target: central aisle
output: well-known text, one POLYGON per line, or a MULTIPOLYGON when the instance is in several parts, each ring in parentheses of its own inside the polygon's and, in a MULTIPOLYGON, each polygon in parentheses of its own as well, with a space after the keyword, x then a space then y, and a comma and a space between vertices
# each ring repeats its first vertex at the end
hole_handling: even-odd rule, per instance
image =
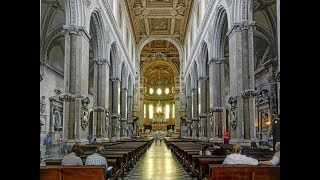
POLYGON ((157 142, 157 146, 154 141, 151 147, 147 151, 145 155, 137 165, 131 171, 123 180, 130 180, 134 179, 138 180, 165 180, 163 179, 170 180, 190 180, 192 179, 175 159, 171 153, 170 149, 168 149, 166 145, 163 140, 162 143, 157 142))

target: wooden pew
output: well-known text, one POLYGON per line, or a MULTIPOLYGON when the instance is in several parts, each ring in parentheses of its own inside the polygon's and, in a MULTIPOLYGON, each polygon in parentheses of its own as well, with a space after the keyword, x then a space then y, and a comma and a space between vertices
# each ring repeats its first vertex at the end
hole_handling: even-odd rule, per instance
POLYGON ((223 164, 219 165, 215 164, 209 164, 209 180, 227 180, 231 179, 252 180, 280 180, 280 167, 278 166, 272 166, 260 165, 256 166, 246 165, 227 165, 223 164))
POLYGON ((40 169, 40 180, 62 180, 62 175, 61 171, 62 166, 41 166, 40 169))
POLYGON ((89 180, 87 179, 94 180, 106 180, 107 176, 106 178, 105 166, 65 166, 58 165, 54 166, 41 166, 40 169, 40 180, 89 180))
MULTIPOLYGON (((109 166, 113 166, 113 179, 117 179, 119 173, 121 173, 121 176, 123 179, 123 171, 121 172, 121 169, 118 168, 120 168, 118 164, 122 162, 118 162, 118 159, 108 159, 107 157, 107 162, 109 166)), ((65 166, 61 166, 62 159, 49 159, 45 161, 46 165, 47 166, 42 166, 45 167, 51 168, 60 166, 62 167, 66 167, 65 166)), ((85 164, 85 158, 81 157, 83 162, 83 164, 85 164)), ((82 165, 84 166, 88 166, 89 165, 82 165)), ((52 174, 53 172, 55 170, 52 170, 52 174)), ((68 167, 70 167, 69 165, 68 167)))

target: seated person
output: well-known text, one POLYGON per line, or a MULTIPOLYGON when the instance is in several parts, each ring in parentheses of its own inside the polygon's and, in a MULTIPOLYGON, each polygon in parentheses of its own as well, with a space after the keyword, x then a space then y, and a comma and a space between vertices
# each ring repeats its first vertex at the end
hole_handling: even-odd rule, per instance
POLYGON ((224 149, 220 147, 219 143, 214 143, 213 146, 213 150, 214 148, 212 155, 227 155, 227 151, 224 149))
POLYGON ((79 157, 82 153, 82 149, 81 149, 79 144, 76 143, 72 148, 70 153, 63 157, 61 164, 62 165, 83 165, 83 163, 80 157, 79 157))
POLYGON ((107 159, 103 156, 102 155, 102 154, 104 151, 105 150, 103 146, 98 146, 96 150, 97 152, 92 154, 87 157, 85 161, 85 165, 105 165, 106 167, 106 174, 110 177, 112 177, 113 168, 111 165, 109 168, 107 161, 107 159))
POLYGON ((233 146, 233 153, 229 155, 228 154, 223 162, 223 164, 243 164, 254 165, 258 165, 258 160, 241 154, 242 148, 242 146, 237 144, 233 146))
POLYGON ((210 151, 207 149, 209 149, 209 145, 207 144, 205 144, 202 149, 202 150, 199 151, 199 155, 206 155, 207 156, 212 155, 210 151))
POLYGON ((260 161, 259 164, 270 165, 274 166, 279 165, 280 161, 280 142, 277 142, 275 145, 275 149, 276 153, 274 155, 271 160, 265 161, 260 161))
POLYGON ((90 143, 93 144, 97 144, 96 138, 94 138, 94 140, 90 143))
POLYGON ((253 149, 257 149, 257 145, 255 141, 252 141, 251 143, 251 147, 249 148, 253 149))

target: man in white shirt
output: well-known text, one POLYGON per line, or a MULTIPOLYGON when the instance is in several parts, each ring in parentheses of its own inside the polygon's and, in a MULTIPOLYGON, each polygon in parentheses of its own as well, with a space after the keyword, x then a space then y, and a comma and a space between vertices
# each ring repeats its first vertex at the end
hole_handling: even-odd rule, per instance
POLYGON ((242 146, 237 144, 233 146, 233 153, 227 156, 224 161, 223 164, 243 164, 254 165, 258 165, 258 160, 241 154, 242 148, 242 146))
POLYGON ((269 165, 274 166, 278 165, 280 162, 280 142, 277 142, 275 145, 275 149, 276 153, 274 155, 271 160, 265 161, 260 161, 259 164, 269 165))
POLYGON ((104 151, 105 150, 103 146, 98 146, 96 150, 97 152, 90 155, 86 158, 85 165, 105 165, 106 167, 106 172, 109 177, 112 177, 112 173, 113 169, 112 166, 108 167, 107 159, 103 156, 102 155, 102 154, 104 151))

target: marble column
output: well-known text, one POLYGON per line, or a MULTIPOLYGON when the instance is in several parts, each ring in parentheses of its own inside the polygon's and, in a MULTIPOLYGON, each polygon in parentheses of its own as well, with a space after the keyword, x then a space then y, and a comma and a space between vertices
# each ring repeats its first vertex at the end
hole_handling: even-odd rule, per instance
POLYGON ((63 115, 64 119, 63 137, 66 142, 72 144, 76 142, 81 142, 87 139, 81 136, 83 134, 81 126, 81 100, 83 96, 87 96, 87 87, 86 85, 88 81, 87 74, 84 67, 88 66, 89 55, 87 51, 89 51, 89 36, 87 32, 83 27, 79 27, 72 25, 68 26, 63 26, 63 31, 65 35, 65 56, 64 79, 64 93, 60 94, 59 97, 60 99, 64 100, 64 111, 63 115))
POLYGON ((191 90, 192 106, 192 138, 197 138, 199 137, 198 122, 199 122, 198 117, 198 90, 195 88, 191 90))
POLYGON ((276 12, 277 18, 277 38, 278 54, 278 59, 277 57, 278 63, 278 72, 277 76, 278 82, 277 89, 278 87, 277 91, 278 97, 278 114, 280 114, 280 0, 277 0, 276 5, 277 3, 277 14, 276 12))
POLYGON ((222 109, 221 104, 222 106, 221 97, 221 87, 222 89, 221 83, 222 85, 221 76, 222 74, 221 69, 221 65, 223 62, 223 58, 212 58, 211 61, 212 61, 213 77, 212 76, 213 82, 213 104, 212 108, 214 125, 214 138, 222 138, 223 133, 222 118, 222 109))
POLYGON ((230 63, 230 97, 233 97, 237 101, 236 108, 230 113, 235 114, 236 117, 232 117, 231 121, 237 120, 233 123, 235 128, 231 131, 232 138, 236 138, 236 139, 241 141, 246 140, 250 140, 254 139, 255 123, 254 125, 255 104, 254 97, 256 96, 256 92, 254 89, 254 69, 253 46, 253 30, 255 26, 255 21, 244 21, 240 23, 234 23, 231 29, 228 33, 229 37, 230 55, 229 59, 230 63))
POLYGON ((112 138, 118 140, 120 139, 120 79, 115 77, 113 77, 112 79, 111 77, 112 83, 112 114, 111 112, 112 120, 112 131, 111 129, 112 134, 112 138))
POLYGON ((188 95, 187 98, 187 121, 186 119, 187 123, 187 136, 185 137, 190 138, 192 134, 191 122, 192 124, 192 100, 191 95, 188 95))
POLYGON ((132 103, 133 97, 134 96, 130 95, 128 97, 128 118, 127 116, 128 120, 128 133, 127 137, 130 138, 132 138, 133 129, 132 122, 133 124, 132 113, 132 103))
POLYGON ((199 97, 199 101, 200 105, 199 114, 200 125, 199 136, 200 138, 207 137, 207 127, 206 129, 207 123, 207 88, 206 90, 207 84, 207 77, 205 76, 201 76, 203 77, 199 77, 198 85, 200 90, 198 95, 199 97))
MULTIPOLYGON (((209 94, 209 109, 212 109, 213 107, 214 105, 214 79, 214 62, 215 61, 211 60, 208 62, 209 68, 209 88, 208 86, 209 94)), ((207 128, 208 136, 209 140, 213 140, 215 135, 215 131, 214 133, 215 127, 214 129, 215 125, 213 118, 213 114, 212 110, 211 111, 209 116, 209 120, 207 128)))
POLYGON ((121 104, 120 102, 121 106, 121 125, 120 138, 126 138, 127 122, 127 96, 128 92, 127 88, 121 88, 121 104))

